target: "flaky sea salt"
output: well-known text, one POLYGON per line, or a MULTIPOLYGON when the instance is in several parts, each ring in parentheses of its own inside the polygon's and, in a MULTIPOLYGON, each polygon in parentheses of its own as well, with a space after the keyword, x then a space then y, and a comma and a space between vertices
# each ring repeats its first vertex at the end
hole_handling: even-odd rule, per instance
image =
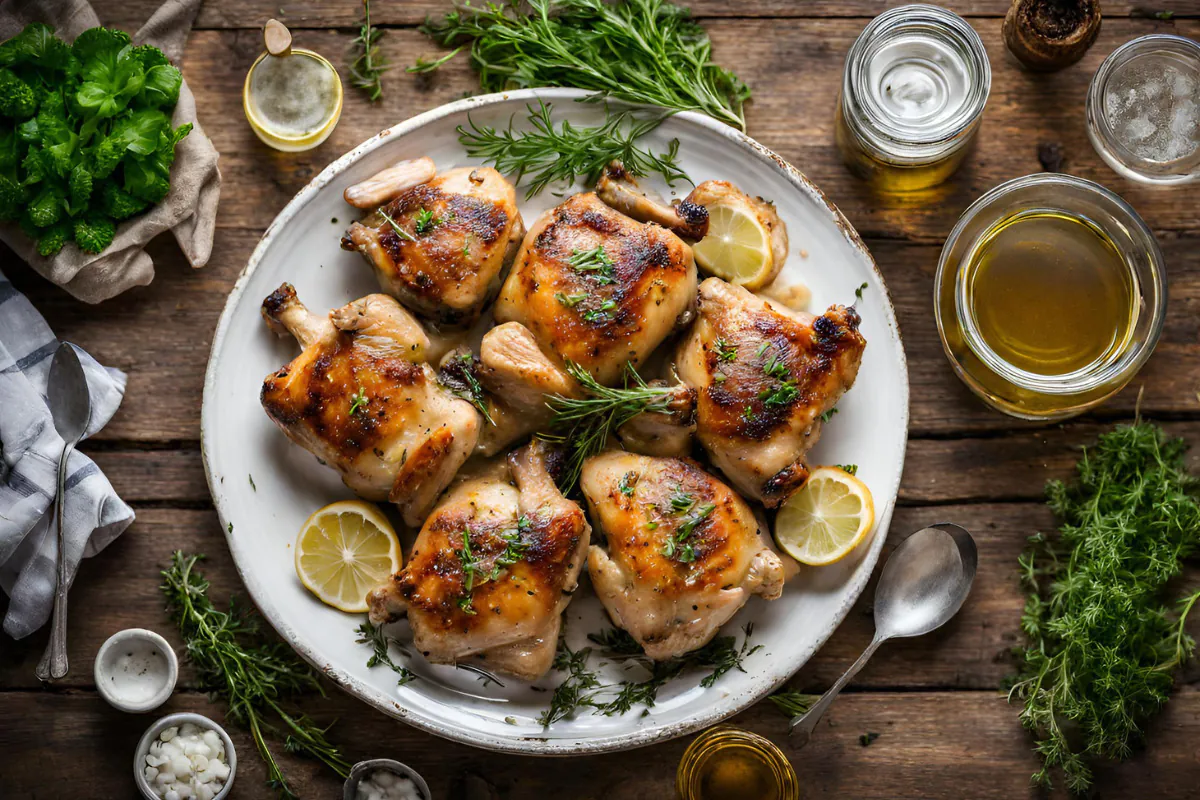
POLYGON ((181 726, 165 728, 150 746, 144 760, 143 775, 155 794, 164 800, 212 800, 222 789, 230 774, 230 768, 225 762, 226 756, 224 742, 213 729, 203 729, 192 723, 185 723, 181 726))

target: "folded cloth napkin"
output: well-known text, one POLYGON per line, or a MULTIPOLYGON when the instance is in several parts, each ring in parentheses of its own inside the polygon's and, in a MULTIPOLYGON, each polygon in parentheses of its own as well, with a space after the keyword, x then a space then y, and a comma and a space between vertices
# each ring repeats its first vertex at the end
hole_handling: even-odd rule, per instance
MULTIPOLYGON (((35 245, 14 223, 0 223, 0 240, 43 276, 85 302, 98 303, 135 286, 150 284, 155 266, 143 247, 158 234, 170 229, 192 267, 205 266, 211 254, 221 179, 217 164, 218 153, 198 123, 195 100, 185 80, 171 122, 176 127, 189 121, 195 127, 179 144, 171 171, 169 193, 162 203, 119 225, 113 243, 100 254, 89 254, 72 245, 49 258, 38 255, 35 245)), ((54 27, 58 36, 69 42, 84 30, 103 24, 86 0, 3 0, 0 4, 0 42, 18 34, 29 22, 43 22, 54 27)), ((202 0, 167 0, 132 38, 135 43, 158 46, 174 64, 179 65, 186 40, 202 0)))
MULTIPOLYGON (((0 587, 11 598, 2 630, 20 640, 45 624, 51 613, 56 582, 57 542, 53 518, 58 462, 65 444, 55 430, 45 395, 52 356, 60 344, 42 317, 0 272, 0 501, 0 587)), ((72 582, 82 558, 95 555, 122 533, 134 519, 134 513, 116 494, 108 480, 91 459, 76 450, 68 459, 64 529, 68 578, 72 582)), ((127 378, 120 370, 103 367, 84 351, 75 347, 86 376, 90 394, 90 417, 85 437, 95 434, 110 420, 122 400, 127 378)))

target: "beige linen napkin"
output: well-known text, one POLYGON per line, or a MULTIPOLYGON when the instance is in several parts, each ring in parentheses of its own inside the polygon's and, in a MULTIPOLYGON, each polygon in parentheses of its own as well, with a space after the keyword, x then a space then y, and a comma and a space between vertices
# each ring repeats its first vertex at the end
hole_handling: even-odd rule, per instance
MULTIPOLYGON (((72 245, 50 258, 39 256, 34 245, 15 224, 0 224, 0 239, 36 271, 84 302, 97 303, 135 286, 151 283, 155 266, 143 247, 158 234, 170 229, 192 267, 203 267, 210 257, 221 181, 217 152, 198 122, 194 97, 184 81, 173 117, 173 126, 191 122, 194 129, 178 144, 170 178, 170 191, 162 203, 119 225, 113 243, 102 254, 89 254, 72 245)), ((4 0, 0 5, 0 41, 13 37, 30 22, 43 22, 54 27, 58 36, 70 43, 81 31, 103 24, 86 0, 4 0)), ((133 37, 134 43, 155 45, 177 66, 201 0, 167 0, 133 37)))

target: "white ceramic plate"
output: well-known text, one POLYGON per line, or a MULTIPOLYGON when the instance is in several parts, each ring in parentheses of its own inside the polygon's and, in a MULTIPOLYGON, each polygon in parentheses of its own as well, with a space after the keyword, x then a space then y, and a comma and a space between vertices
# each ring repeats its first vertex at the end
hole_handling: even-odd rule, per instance
MULTIPOLYGON (((496 750, 544 755, 624 750, 686 734, 733 715, 768 694, 802 666, 829 637, 864 589, 884 541, 900 480, 906 441, 908 396, 905 356, 886 289, 868 252, 846 219, 795 169, 751 139, 701 114, 674 114, 640 144, 658 151, 678 137, 680 163, 693 180, 730 179, 748 192, 773 200, 789 231, 791 253, 782 274, 812 287, 812 309, 853 301, 856 287, 868 284, 859 306, 868 345, 856 385, 845 397, 812 454, 811 463, 854 463, 875 497, 878 519, 875 536, 855 555, 832 567, 802 570, 774 603, 753 598, 724 630, 741 640, 743 624, 754 621, 753 643, 764 646, 745 660, 745 672, 732 671, 707 690, 698 685, 704 673, 683 675, 663 688, 651 712, 608 717, 585 714, 544 729, 537 722, 561 676, 553 672, 533 686, 511 679, 502 687, 483 685, 473 673, 408 659, 419 679, 401 687, 387 668, 366 669, 369 649, 354 642, 361 619, 324 606, 303 588, 294 573, 292 545, 303 520, 316 508, 350 495, 333 472, 284 438, 259 407, 261 380, 297 355, 296 343, 269 334, 258 313, 262 299, 286 280, 310 308, 323 311, 379 289, 362 256, 339 250, 339 236, 357 212, 342 201, 343 188, 400 159, 429 155, 441 170, 469 163, 454 130, 468 120, 501 128, 539 96, 554 103, 555 119, 589 126, 602 120, 602 107, 573 101, 584 94, 573 90, 531 90, 471 98, 440 107, 382 132, 335 161, 293 199, 269 227, 229 297, 215 335, 203 393, 202 441, 207 477, 236 565, 253 599, 270 623, 300 654, 346 690, 387 713, 438 735, 496 750)), ((577 648, 608 623, 584 576, 584 585, 566 611, 568 643, 577 648)), ((547 191, 520 207, 526 221, 560 200, 547 191)), ((601 670, 609 682, 623 677, 617 664, 601 670)))

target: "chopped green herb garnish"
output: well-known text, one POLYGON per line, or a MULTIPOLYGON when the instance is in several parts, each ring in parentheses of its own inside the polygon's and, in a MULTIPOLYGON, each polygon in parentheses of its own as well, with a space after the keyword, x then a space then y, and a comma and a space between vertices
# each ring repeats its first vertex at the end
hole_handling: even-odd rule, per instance
POLYGON ((357 395, 352 395, 352 402, 349 411, 350 416, 358 413, 361 409, 365 409, 369 403, 369 399, 365 393, 365 389, 360 386, 357 395))
POLYGON ((764 354, 772 345, 772 343, 768 341, 765 341, 757 348, 756 353, 756 357, 761 358, 764 354))
POLYGON ((463 592, 458 601, 459 608, 473 616, 476 612, 472 604, 472 593, 476 587, 498 579, 506 569, 521 560, 530 543, 521 540, 522 534, 530 528, 531 524, 527 517, 520 515, 517 520, 515 529, 498 534, 506 545, 505 549, 494 559, 490 570, 485 570, 483 561, 476 556, 471 547, 469 528, 464 528, 462 533, 463 547, 454 551, 460 562, 464 577, 463 592))
POLYGON ((565 307, 570 308, 574 307, 587 298, 587 293, 581 293, 569 295, 559 292, 554 295, 556 300, 565 307))
POLYGON ((399 676, 397 686, 403 686, 415 680, 417 676, 406 667, 396 664, 391 658, 389 652, 390 643, 396 643, 398 648, 404 655, 408 655, 407 651, 393 639, 385 634, 382 626, 375 626, 369 621, 365 621, 356 630, 360 637, 355 641, 360 644, 371 644, 373 652, 366 665, 370 669, 381 664, 387 666, 399 676))
POLYGON ((495 425, 488 406, 487 395, 476 375, 476 359, 472 353, 461 353, 444 365, 438 374, 438 382, 456 396, 472 404, 480 413, 488 424, 495 425))
POLYGON ((834 406, 834 408, 822 413, 819 418, 824 423, 828 423, 834 415, 838 413, 838 408, 834 406))
POLYGON ((639 477, 638 473, 631 471, 624 474, 620 480, 618 486, 619 491, 625 496, 632 497, 635 492, 635 486, 639 477))
POLYGON ((607 255, 602 245, 587 251, 575 249, 567 260, 569 265, 578 272, 592 274, 596 282, 601 285, 606 285, 614 283, 613 272, 614 263, 607 255))
POLYGON ((254 491, 256 491, 256 486, 252 476, 252 474, 248 474, 248 477, 249 483, 254 491))
POLYGON ((858 465, 854 464, 844 464, 842 465, 836 465, 845 472, 851 475, 857 475, 858 465))
POLYGON ((870 745, 879 738, 880 734, 875 732, 867 732, 859 736, 859 740, 860 746, 865 747, 870 745))
MULTIPOLYGON (((707 503, 698 506, 683 522, 678 525, 663 547, 662 554, 668 558, 673 558, 682 563, 690 563, 696 560, 695 546, 690 542, 690 538, 700 524, 711 515, 715 508, 715 504, 707 503)), ((693 507, 690 505, 681 512, 675 513, 685 513, 693 507)), ((672 508, 676 508, 673 501, 672 508)))
POLYGON ((395 234, 401 238, 411 242, 416 242, 415 237, 400 227, 396 221, 386 212, 381 207, 377 211, 389 225, 395 234))
POLYGON ((434 217, 433 212, 424 208, 420 208, 415 215, 415 232, 419 235, 427 233, 435 227, 441 224, 441 220, 434 217))
POLYGON ((678 489, 670 499, 670 504, 672 513, 682 513, 690 510, 696 501, 694 497, 682 491, 682 489, 678 489))
POLYGON ((607 321, 612 318, 611 312, 615 309, 617 305, 615 301, 611 299, 606 299, 594 308, 586 310, 582 315, 583 319, 587 322, 592 323, 607 321))
POLYGON ((863 293, 868 287, 868 283, 864 282, 855 290, 855 295, 856 301, 861 300, 863 293))
POLYGON ((725 338, 718 337, 715 342, 715 351, 719 362, 731 362, 735 360, 737 356, 737 345, 730 344, 725 338))
POLYGON ((794 381, 787 380, 769 389, 764 390, 757 396, 767 407, 784 407, 789 405, 800 395, 794 381))

